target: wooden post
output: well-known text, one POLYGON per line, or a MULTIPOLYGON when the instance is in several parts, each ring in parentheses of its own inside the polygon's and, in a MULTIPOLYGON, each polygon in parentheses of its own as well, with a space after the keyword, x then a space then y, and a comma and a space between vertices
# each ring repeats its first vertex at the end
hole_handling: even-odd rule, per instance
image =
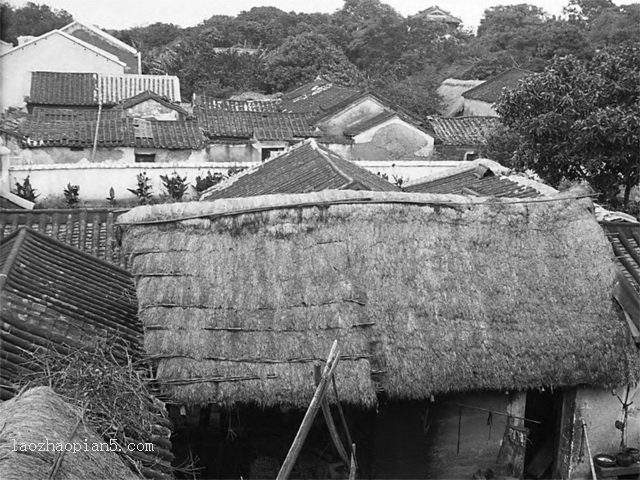
MULTIPOLYGON (((321 403, 321 405, 323 414, 330 436, 339 455, 342 459, 346 466, 349 466, 350 462, 347 452, 343 445, 332 416, 328 400, 325 395, 321 403)), ((321 379, 320 365, 316 365, 314 368, 314 374, 317 387, 321 379)))
POLYGON ((328 383, 339 361, 339 353, 337 339, 333 344, 325 365, 322 376, 296 435, 288 453, 278 474, 277 480, 287 480, 291 473, 296 462, 305 440, 310 430, 316 415, 321 406, 328 383))

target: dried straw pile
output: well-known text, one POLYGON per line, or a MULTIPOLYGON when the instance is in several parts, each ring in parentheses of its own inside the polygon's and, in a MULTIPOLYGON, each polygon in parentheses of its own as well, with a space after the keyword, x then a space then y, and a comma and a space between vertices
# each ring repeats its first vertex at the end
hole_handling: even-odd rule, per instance
POLYGON ((170 436, 171 424, 163 404, 150 393, 148 367, 138 358, 130 356, 130 349, 127 343, 117 337, 100 338, 79 347, 70 347, 62 352, 56 350, 43 348, 30 353, 31 357, 27 365, 29 372, 20 377, 23 389, 44 386, 49 386, 74 406, 85 410, 83 423, 98 434, 101 441, 110 442, 115 441, 121 450, 118 454, 131 471, 147 478, 170 480, 173 476, 170 436), (126 447, 130 443, 137 444, 153 443, 152 450, 130 451, 126 447))
MULTIPOLYGON (((90 446, 104 441, 96 433, 82 422, 78 424, 83 412, 78 408, 72 406, 48 387, 38 387, 26 391, 10 400, 0 403, 0 423, 2 430, 0 437, 0 476, 3 480, 48 479, 60 454, 54 451, 34 451, 22 452, 13 450, 20 448, 20 444, 36 444, 48 441, 54 444, 62 442, 80 443, 83 449, 85 441, 90 446)), ((68 479, 139 478, 127 467, 116 453, 107 451, 98 452, 72 451, 64 454, 55 478, 61 480, 68 479)))
POLYGON ((547 386, 623 384, 638 374, 638 358, 625 327, 614 311, 611 299, 615 270, 606 238, 584 204, 573 199, 530 203, 420 194, 334 191, 300 195, 278 195, 200 203, 135 208, 123 217, 125 250, 129 252, 145 329, 145 349, 158 363, 157 377, 173 400, 188 403, 214 402, 306 405, 314 389, 312 362, 324 359, 334 338, 340 341, 344 355, 336 372, 341 399, 364 406, 374 405, 379 389, 394 398, 417 399, 436 393, 482 389, 522 389, 547 386))

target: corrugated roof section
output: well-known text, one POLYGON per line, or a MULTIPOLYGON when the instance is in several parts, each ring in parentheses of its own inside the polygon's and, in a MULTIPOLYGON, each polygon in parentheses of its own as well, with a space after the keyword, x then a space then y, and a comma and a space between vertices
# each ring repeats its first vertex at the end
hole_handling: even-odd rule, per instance
POLYGON ((115 75, 101 74, 99 77, 99 83, 100 97, 102 102, 115 104, 148 90, 153 92, 162 97, 166 98, 171 102, 181 102, 179 81, 178 77, 165 75, 144 75, 122 74, 115 75))
POLYGON ((223 198, 248 197, 266 194, 287 193, 303 193, 320 191, 330 189, 368 190, 375 191, 399 191, 399 188, 380 177, 362 168, 319 146, 311 139, 292 148, 287 152, 255 168, 203 193, 201 200, 213 200, 223 198))

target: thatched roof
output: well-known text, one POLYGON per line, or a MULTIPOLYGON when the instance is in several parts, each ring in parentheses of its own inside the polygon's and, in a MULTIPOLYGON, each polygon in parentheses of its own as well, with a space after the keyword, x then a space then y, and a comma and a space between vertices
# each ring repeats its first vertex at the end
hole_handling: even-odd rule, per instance
POLYGON ((0 478, 7 480, 21 480, 26 478, 48 480, 59 453, 55 449, 55 444, 76 443, 80 445, 78 452, 66 452, 55 477, 61 480, 68 479, 141 478, 134 475, 115 452, 106 451, 84 451, 85 442, 90 450, 94 444, 104 442, 95 432, 85 426, 83 422, 77 423, 83 412, 68 404, 48 387, 38 387, 26 391, 10 400, 0 403, 0 424, 2 428, 0 439, 0 478), (49 451, 19 451, 21 444, 37 444, 48 441, 54 446, 49 447, 49 451))
POLYGON ((173 400, 186 403, 219 402, 291 403, 302 406, 309 401, 314 388, 312 363, 324 359, 334 338, 341 342, 343 357, 336 371, 342 401, 372 406, 380 389, 394 399, 420 399, 438 393, 484 389, 514 390, 547 386, 604 385, 625 383, 638 372, 638 355, 624 324, 615 313, 611 298, 616 273, 606 237, 586 206, 575 199, 510 200, 388 192, 326 191, 301 195, 277 195, 207 202, 139 207, 119 218, 124 224, 123 248, 130 253, 145 330, 145 348, 158 362, 157 377, 173 400))

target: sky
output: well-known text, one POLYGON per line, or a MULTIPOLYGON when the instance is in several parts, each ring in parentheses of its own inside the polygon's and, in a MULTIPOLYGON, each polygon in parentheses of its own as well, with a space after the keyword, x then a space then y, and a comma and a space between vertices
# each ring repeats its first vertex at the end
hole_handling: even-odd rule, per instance
MULTIPOLYGON (((195 25, 212 16, 218 14, 234 16, 255 6, 274 6, 284 11, 333 13, 342 7, 344 0, 31 0, 35 3, 46 4, 55 9, 65 9, 77 20, 108 29, 125 29, 137 26, 143 26, 158 22, 171 23, 184 27, 195 25)), ((532 4, 540 7, 550 14, 559 15, 569 0, 447 0, 438 2, 442 8, 462 19, 465 27, 477 27, 484 11, 491 6, 524 3, 532 4)), ((412 15, 432 5, 438 5, 437 0, 381 0, 394 8, 404 16, 412 15)), ((23 6, 29 0, 8 0, 12 6, 23 6)), ((637 2, 639 0, 616 0, 617 5, 637 2)))

